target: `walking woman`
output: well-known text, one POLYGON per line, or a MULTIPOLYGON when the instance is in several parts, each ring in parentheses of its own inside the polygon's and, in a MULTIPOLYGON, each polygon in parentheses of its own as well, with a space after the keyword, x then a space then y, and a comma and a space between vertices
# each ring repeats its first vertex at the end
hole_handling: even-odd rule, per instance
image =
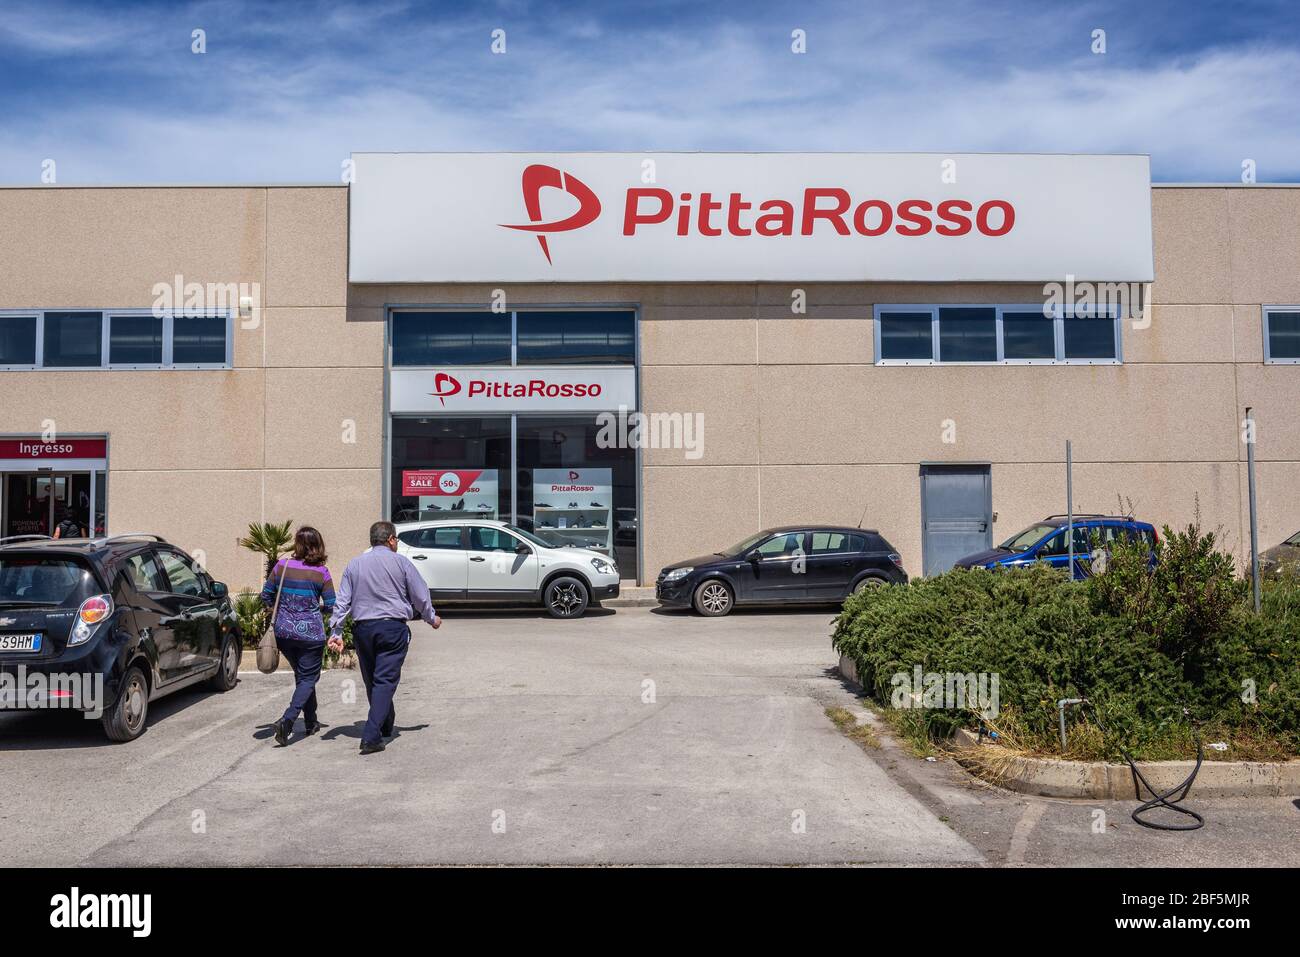
POLYGON ((296 682, 292 700, 281 718, 273 724, 276 743, 285 747, 300 711, 304 718, 305 733, 310 736, 320 730, 315 689, 321 670, 326 638, 321 611, 332 612, 335 602, 334 586, 326 565, 327 557, 322 536, 314 527, 303 526, 296 532, 292 555, 282 558, 276 563, 261 592, 261 600, 267 608, 275 607, 276 597, 279 591, 279 602, 273 625, 277 646, 290 662, 296 682))

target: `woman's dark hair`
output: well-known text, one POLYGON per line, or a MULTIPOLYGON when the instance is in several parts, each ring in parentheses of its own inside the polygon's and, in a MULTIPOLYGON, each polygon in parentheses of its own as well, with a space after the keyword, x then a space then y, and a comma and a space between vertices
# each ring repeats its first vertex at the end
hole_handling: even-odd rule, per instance
POLYGON ((69 507, 64 509, 61 517, 61 521, 68 522, 75 522, 76 518, 75 511, 69 507))
POLYGON ((293 557, 307 565, 316 566, 323 565, 328 561, 322 536, 314 527, 302 526, 296 532, 294 542, 293 557))

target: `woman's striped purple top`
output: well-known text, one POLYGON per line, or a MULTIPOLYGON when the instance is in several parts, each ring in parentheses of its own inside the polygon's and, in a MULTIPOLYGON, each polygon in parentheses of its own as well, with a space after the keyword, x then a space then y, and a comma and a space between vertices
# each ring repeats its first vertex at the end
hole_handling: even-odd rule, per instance
POLYGON ((334 587, 327 567, 308 565, 291 556, 279 560, 265 583, 260 596, 267 609, 273 608, 283 569, 284 583, 274 627, 277 638, 307 641, 324 641, 326 636, 321 611, 331 612, 336 601, 334 587))

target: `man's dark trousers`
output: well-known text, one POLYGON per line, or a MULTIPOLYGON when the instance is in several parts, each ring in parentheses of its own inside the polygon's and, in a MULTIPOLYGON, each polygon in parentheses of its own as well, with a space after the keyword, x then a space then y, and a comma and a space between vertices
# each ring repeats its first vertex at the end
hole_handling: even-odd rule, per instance
POLYGON ((362 744, 378 744, 384 736, 392 735, 395 716, 393 698, 399 682, 410 639, 410 631, 406 622, 394 619, 372 619, 354 622, 353 641, 369 702, 369 710, 362 737, 362 744))

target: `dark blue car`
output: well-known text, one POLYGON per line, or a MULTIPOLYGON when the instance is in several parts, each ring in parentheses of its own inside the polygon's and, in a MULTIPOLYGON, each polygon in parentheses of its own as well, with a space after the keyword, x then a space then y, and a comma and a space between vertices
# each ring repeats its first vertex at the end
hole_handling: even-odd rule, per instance
POLYGON ((1099 547, 1105 549, 1116 540, 1126 542, 1143 541, 1153 550, 1158 540, 1155 528, 1149 523, 1134 520, 1130 516, 1074 515, 1072 526, 1065 515, 1054 515, 1025 529, 994 548, 967 556, 954 563, 959 568, 990 568, 1023 566, 1042 561, 1064 571, 1069 563, 1069 547, 1068 530, 1072 529, 1074 541, 1074 560, 1073 577, 1077 580, 1092 575, 1092 553, 1099 547))

